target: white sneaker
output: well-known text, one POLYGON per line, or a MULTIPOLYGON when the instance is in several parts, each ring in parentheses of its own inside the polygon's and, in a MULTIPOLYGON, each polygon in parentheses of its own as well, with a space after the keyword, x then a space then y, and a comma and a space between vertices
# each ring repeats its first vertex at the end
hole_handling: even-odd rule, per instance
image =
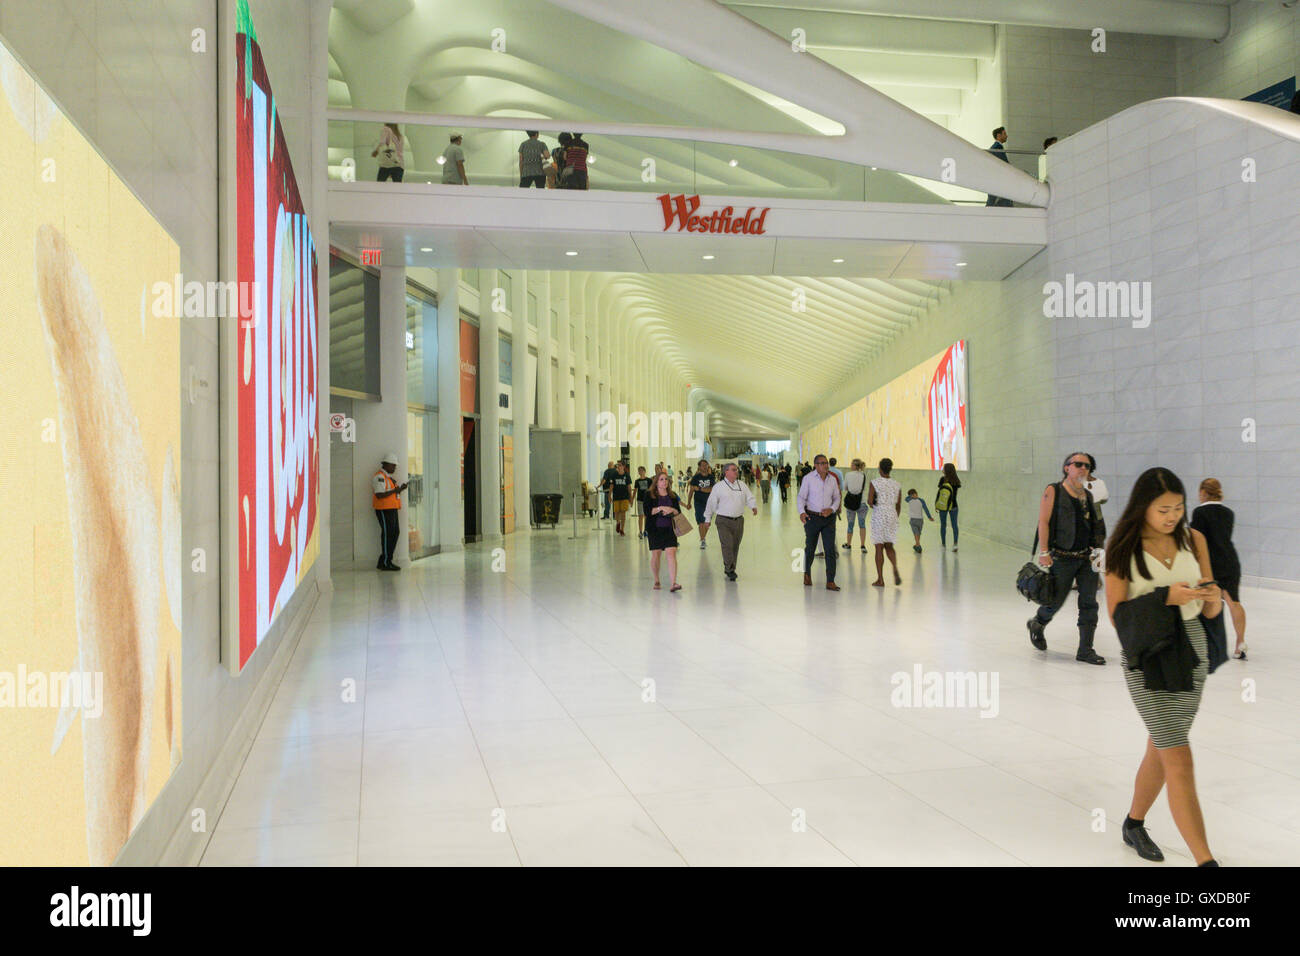
POLYGON ((706 542, 702 539, 700 543, 700 548, 703 549, 707 548, 706 547, 706 542))

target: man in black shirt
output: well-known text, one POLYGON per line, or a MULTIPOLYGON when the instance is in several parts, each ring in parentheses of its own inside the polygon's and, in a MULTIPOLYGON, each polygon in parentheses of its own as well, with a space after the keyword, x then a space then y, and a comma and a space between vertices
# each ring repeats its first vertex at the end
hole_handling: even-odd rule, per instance
POLYGON ((627 466, 623 461, 619 461, 616 466, 614 477, 610 480, 611 496, 613 504, 613 510, 617 534, 625 536, 624 526, 626 515, 629 509, 630 501, 631 478, 627 471, 627 466))
MULTIPOLYGON (((638 466, 638 476, 633 483, 634 487, 635 509, 638 519, 638 538, 646 537, 645 527, 645 510, 642 503, 644 495, 651 485, 651 479, 646 476, 646 470, 645 466, 638 466)), ((662 466, 656 465, 656 476, 662 466)))
POLYGON ((700 536, 700 548, 705 549, 708 525, 704 520, 704 512, 708 497, 717 478, 712 473, 711 464, 706 459, 700 459, 698 470, 688 483, 687 507, 694 505, 696 521, 700 536))
POLYGON ((614 461, 609 461, 606 470, 603 472, 600 487, 604 494, 603 519, 610 519, 611 500, 610 493, 612 480, 617 474, 614 461))

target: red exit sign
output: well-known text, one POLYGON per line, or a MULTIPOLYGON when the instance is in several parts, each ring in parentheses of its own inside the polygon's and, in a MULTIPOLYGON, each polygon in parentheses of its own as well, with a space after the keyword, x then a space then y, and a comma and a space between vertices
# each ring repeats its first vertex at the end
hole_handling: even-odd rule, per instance
POLYGON ((381 249, 361 249, 361 263, 366 266, 379 267, 381 264, 381 249))

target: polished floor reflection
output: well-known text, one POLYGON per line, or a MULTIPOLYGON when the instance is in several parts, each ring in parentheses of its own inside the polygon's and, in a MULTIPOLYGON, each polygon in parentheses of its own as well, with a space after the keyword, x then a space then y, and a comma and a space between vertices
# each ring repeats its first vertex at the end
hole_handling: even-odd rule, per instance
MULTIPOLYGON (((1111 865, 1191 866, 1162 796, 1147 821, 1168 862, 1147 864, 1122 845, 1119 830, 1146 735, 1122 684, 1115 631, 1103 623, 1096 646, 1111 662, 1100 668, 1074 662, 1074 618, 1065 611, 1049 629, 1046 655, 1030 647, 1024 625, 1032 610, 1011 586, 1024 554, 967 535, 959 553, 943 552, 929 523, 922 555, 901 549, 902 587, 871 588, 867 554, 839 551, 839 594, 824 591, 821 559, 806 589, 791 553, 803 543, 794 515, 777 507, 748 521, 735 584, 724 580, 716 537, 681 548, 680 592, 652 591, 645 542, 584 522, 575 541, 571 524, 420 561, 400 574, 342 573, 315 609, 202 859, 205 865, 1111 865), (919 673, 974 672, 986 693, 981 701, 948 695, 934 707, 902 685, 919 673)), ((1209 679, 1192 736, 1200 795, 1215 856, 1226 866, 1295 864, 1300 858, 1300 594, 1248 589, 1250 661, 1230 661, 1209 679)))

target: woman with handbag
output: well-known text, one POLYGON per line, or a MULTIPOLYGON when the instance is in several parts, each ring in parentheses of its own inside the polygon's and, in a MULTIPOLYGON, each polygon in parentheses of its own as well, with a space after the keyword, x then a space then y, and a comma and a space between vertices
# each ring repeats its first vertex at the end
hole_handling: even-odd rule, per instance
POLYGON ((951 521, 954 544, 953 551, 958 551, 958 516, 957 493, 962 483, 952 462, 944 463, 943 472, 939 480, 935 503, 940 519, 941 549, 946 548, 946 534, 949 521, 951 521))
MULTIPOLYGON (((1185 523, 1185 492, 1181 481, 1169 470, 1156 467, 1138 477, 1124 512, 1106 546, 1106 588, 1109 613, 1114 622, 1119 605, 1144 599, 1148 604, 1165 594, 1163 605, 1175 607, 1181 620, 1179 643, 1190 644, 1190 652, 1179 659, 1179 670, 1149 673, 1147 665, 1139 662, 1130 670, 1127 650, 1122 651, 1121 660, 1129 694, 1148 731, 1145 754, 1137 773, 1131 806, 1122 829, 1123 840, 1144 859, 1162 861, 1163 854, 1144 828, 1145 815, 1163 788, 1167 788, 1169 806, 1176 824, 1198 866, 1219 866, 1209 849, 1204 821, 1196 793, 1188 734, 1199 705, 1209 663, 1206 633, 1200 617, 1213 618, 1222 613, 1222 592, 1212 577, 1209 549, 1202 534, 1185 523), (1166 686, 1177 678, 1174 688, 1166 686)), ((1123 648, 1133 647, 1131 631, 1117 623, 1123 648)))
POLYGON ((661 589, 659 574, 661 552, 666 555, 670 580, 670 591, 677 591, 682 589, 677 582, 677 540, 680 535, 689 533, 692 528, 682 512, 680 499, 673 490, 667 474, 661 471, 643 497, 643 509, 646 515, 646 531, 650 553, 651 570, 654 576, 653 589, 661 589), (679 522, 685 523, 685 531, 679 529, 679 522))
POLYGON ((865 463, 860 459, 855 458, 852 462, 851 469, 845 476, 842 503, 847 516, 848 528, 846 541, 842 547, 851 551, 852 545, 852 533, 856 522, 859 527, 861 553, 869 552, 866 546, 867 522, 870 509, 865 500, 864 492, 867 481, 865 473, 865 463))

